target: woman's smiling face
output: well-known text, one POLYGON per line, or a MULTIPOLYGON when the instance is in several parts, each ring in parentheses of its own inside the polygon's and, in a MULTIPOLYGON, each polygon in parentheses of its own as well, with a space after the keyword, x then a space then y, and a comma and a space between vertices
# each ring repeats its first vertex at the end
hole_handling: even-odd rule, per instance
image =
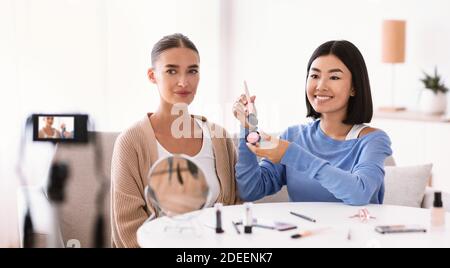
POLYGON ((306 88, 308 100, 316 112, 322 114, 343 113, 344 118, 345 117, 347 110, 349 98, 355 95, 355 93, 352 87, 352 75, 350 71, 341 60, 334 55, 333 54, 317 57, 312 63, 308 75, 306 88))

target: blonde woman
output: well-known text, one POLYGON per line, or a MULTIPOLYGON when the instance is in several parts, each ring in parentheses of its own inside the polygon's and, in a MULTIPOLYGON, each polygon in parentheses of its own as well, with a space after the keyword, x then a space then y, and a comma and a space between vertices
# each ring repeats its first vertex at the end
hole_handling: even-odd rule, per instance
POLYGON ((187 108, 194 100, 200 78, 200 60, 199 53, 192 41, 182 34, 174 34, 164 37, 154 45, 152 52, 152 66, 148 71, 148 79, 157 86, 160 96, 160 102, 157 110, 144 116, 144 118, 126 130, 118 137, 114 149, 112 164, 112 232, 113 247, 138 247, 136 236, 137 229, 150 217, 156 217, 155 209, 151 205, 146 203, 144 190, 148 183, 146 177, 150 168, 159 158, 177 154, 183 154, 197 164, 204 172, 210 189, 210 198, 205 205, 210 206, 217 202, 225 204, 234 204, 238 201, 234 171, 236 160, 236 153, 232 141, 227 134, 224 129, 210 122, 204 117, 191 115, 187 108), (180 110, 182 114, 172 112, 178 107, 185 107, 180 110), (183 124, 181 134, 179 126, 180 121, 183 124))
POLYGON ((43 118, 44 122, 45 122, 45 126, 39 131, 38 136, 39 138, 46 139, 50 138, 53 139, 53 138, 56 139, 61 138, 61 132, 54 128, 53 125, 54 121, 54 117, 50 116, 48 116, 43 118))

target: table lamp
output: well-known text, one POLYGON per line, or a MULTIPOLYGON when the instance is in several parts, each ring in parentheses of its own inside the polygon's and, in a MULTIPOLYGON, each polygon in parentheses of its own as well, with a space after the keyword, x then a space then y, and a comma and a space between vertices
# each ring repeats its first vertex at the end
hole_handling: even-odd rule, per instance
POLYGON ((392 112, 405 110, 405 108, 403 107, 396 106, 395 101, 395 65, 401 63, 405 62, 405 41, 406 25, 406 21, 402 20, 384 20, 382 24, 382 62, 391 64, 391 102, 390 106, 385 107, 381 107, 381 111, 388 111, 392 112))

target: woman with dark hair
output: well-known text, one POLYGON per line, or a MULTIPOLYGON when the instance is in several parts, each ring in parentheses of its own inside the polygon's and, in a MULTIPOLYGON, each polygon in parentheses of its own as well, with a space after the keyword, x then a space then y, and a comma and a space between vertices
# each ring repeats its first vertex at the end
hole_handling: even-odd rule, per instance
POLYGON ((148 78, 159 89, 160 101, 158 109, 153 113, 146 114, 144 118, 123 132, 116 141, 113 154, 111 175, 112 179, 111 189, 112 199, 112 234, 113 246, 120 247, 138 247, 136 233, 139 227, 149 218, 153 218, 158 216, 156 208, 146 202, 144 190, 148 184, 147 175, 151 167, 158 159, 176 154, 182 155, 196 163, 204 173, 209 187, 209 193, 206 206, 211 206, 218 202, 225 204, 234 204, 238 201, 234 171, 236 161, 235 150, 231 139, 224 129, 208 121, 205 117, 190 115, 188 107, 194 99, 199 81, 200 59, 198 51, 192 41, 182 34, 173 34, 162 38, 154 45, 151 56, 152 67, 148 71, 148 78))
MULTIPOLYGON (((358 48, 348 41, 330 41, 323 44, 316 49, 308 62, 306 82, 306 96, 307 116, 315 119, 311 124, 291 126, 278 138, 263 136, 274 145, 271 149, 248 143, 242 138, 239 144, 236 176, 240 197, 245 200, 256 200, 279 191, 283 185, 287 185, 290 200, 300 202, 343 202, 351 205, 382 204, 384 195, 384 160, 392 154, 390 139, 385 132, 365 125, 371 121, 373 111, 370 87, 367 69, 363 58, 358 48), (264 158, 259 164, 256 156, 264 158)), ((254 96, 249 99, 243 94, 234 105, 234 113, 237 118, 246 118, 247 113, 245 107, 248 101, 254 102, 254 96)), ((241 125, 247 127, 249 123, 241 119, 241 125)), ((247 134, 248 129, 243 128, 247 134)))

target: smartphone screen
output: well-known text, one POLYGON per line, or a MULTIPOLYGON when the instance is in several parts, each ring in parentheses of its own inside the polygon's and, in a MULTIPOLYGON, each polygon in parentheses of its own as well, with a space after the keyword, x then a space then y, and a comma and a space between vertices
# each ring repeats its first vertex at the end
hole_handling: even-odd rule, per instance
POLYGON ((82 114, 32 114, 33 126, 33 141, 71 143, 88 143, 88 115, 82 114))

